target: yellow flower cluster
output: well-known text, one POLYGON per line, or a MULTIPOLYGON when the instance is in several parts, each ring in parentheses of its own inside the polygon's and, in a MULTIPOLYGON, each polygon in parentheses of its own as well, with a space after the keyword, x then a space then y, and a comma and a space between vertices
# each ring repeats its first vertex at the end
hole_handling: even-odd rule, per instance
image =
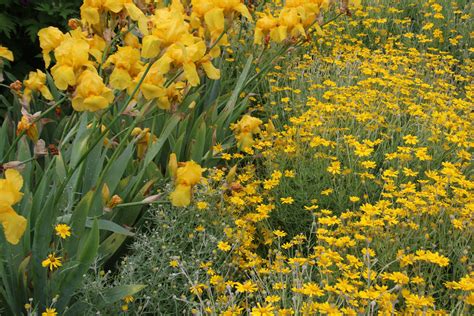
POLYGON ((256 24, 254 40, 254 44, 262 44, 264 37, 268 36, 273 41, 279 43, 285 40, 289 37, 297 38, 306 35, 306 30, 315 23, 317 22, 320 12, 323 8, 327 8, 330 3, 328 0, 310 0, 308 1, 294 0, 286 1, 284 7, 274 15, 270 13, 262 13, 256 24))
MULTIPOLYGON (((200 69, 212 80, 220 79, 220 71, 213 65, 212 60, 221 54, 220 46, 229 44, 226 32, 239 14, 252 21, 249 10, 241 0, 224 1, 204 0, 194 0, 189 3, 175 0, 168 5, 156 5, 148 3, 137 3, 131 0, 86 0, 81 7, 81 20, 70 20, 71 32, 64 33, 54 27, 48 27, 40 30, 38 34, 46 68, 53 64, 51 71, 54 83, 59 90, 72 92, 72 105, 76 111, 89 111, 93 112, 107 108, 114 100, 113 90, 126 91, 129 95, 133 94, 134 88, 142 83, 139 91, 146 100, 154 100, 161 109, 169 109, 173 102, 179 102, 188 86, 197 86, 200 82, 200 69), (126 22, 129 17, 132 23, 126 22), (168 77, 173 77, 170 83, 168 77)), ((45 74, 38 69, 25 83, 25 97, 29 102, 32 91, 40 91, 46 99, 51 101, 52 97, 45 85, 45 74)), ((2 56, 11 60, 12 55, 2 48, 2 56)))
MULTIPOLYGON (((269 99, 268 107, 257 106, 253 109, 259 116, 276 120, 284 116, 281 130, 259 129, 260 139, 255 140, 252 133, 242 133, 242 122, 237 123, 234 132, 238 141, 250 140, 247 145, 265 158, 261 165, 244 167, 224 187, 226 204, 223 208, 235 221, 223 230, 227 237, 216 244, 225 261, 201 267, 206 276, 199 284, 214 296, 209 300, 205 294, 196 294, 210 312, 233 315, 245 312, 256 315, 355 315, 368 314, 447 315, 454 307, 457 314, 469 313, 474 304, 472 241, 474 229, 474 197, 472 175, 472 106, 474 94, 471 82, 473 66, 470 60, 460 61, 448 53, 432 49, 425 51, 403 45, 401 36, 390 37, 381 49, 370 49, 363 44, 367 34, 345 34, 343 24, 334 24, 328 31, 328 36, 306 46, 308 53, 287 72, 283 80, 280 68, 268 76, 272 91, 262 97, 269 99), (239 268, 239 273, 228 276, 222 266, 239 268), (328 49, 327 54, 320 54, 320 47, 328 49)), ((277 32, 276 18, 266 16, 258 21, 272 26, 261 28, 262 37, 277 32)))

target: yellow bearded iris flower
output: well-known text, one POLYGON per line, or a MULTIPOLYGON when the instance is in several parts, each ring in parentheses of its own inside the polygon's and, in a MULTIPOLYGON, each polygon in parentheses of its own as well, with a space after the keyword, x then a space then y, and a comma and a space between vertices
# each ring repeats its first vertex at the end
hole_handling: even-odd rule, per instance
POLYGON ((77 111, 88 111, 93 112, 107 108, 114 99, 113 92, 108 88, 104 84, 101 77, 94 71, 90 70, 86 70, 79 76, 78 83, 72 103, 73 108, 77 111))
POLYGON ((64 39, 64 35, 58 28, 54 27, 48 27, 41 29, 38 33, 40 45, 42 49, 43 58, 45 62, 45 67, 48 68, 50 64, 51 60, 49 53, 55 50, 61 43, 64 39))
POLYGON ((167 47, 177 42, 181 41, 185 38, 191 36, 189 24, 185 21, 186 17, 184 13, 184 9, 178 1, 173 1, 173 4, 169 7, 157 9, 153 15, 149 17, 144 17, 139 20, 139 29, 144 34, 143 49, 146 52, 142 52, 143 57, 150 58, 145 56, 151 52, 150 45, 152 46, 167 47))
POLYGON ((25 98, 29 101, 31 100, 31 96, 33 92, 39 91, 45 99, 49 100, 53 100, 53 97, 49 89, 46 84, 46 74, 39 69, 34 72, 30 72, 28 79, 23 82, 25 87, 24 94, 25 98))
POLYGON ((260 45, 258 44, 262 44, 262 40, 264 36, 270 33, 270 31, 276 28, 278 24, 278 20, 271 15, 270 14, 266 14, 261 16, 261 17, 256 23, 254 39, 254 43, 260 45))
POLYGON ((75 86, 80 73, 84 67, 93 68, 92 64, 89 60, 89 49, 90 47, 87 41, 82 38, 83 34, 79 31, 68 35, 54 51, 54 53, 56 60, 56 65, 52 67, 51 71, 56 87, 61 90, 66 90, 70 86, 75 86))
POLYGON ((186 43, 182 42, 171 45, 163 55, 156 63, 159 70, 163 75, 168 73, 172 65, 183 68, 185 77, 191 86, 196 86, 201 82, 197 70, 196 63, 200 63, 209 78, 214 80, 220 78, 220 71, 214 67, 210 61, 210 56, 205 56, 206 50, 206 45, 200 38, 191 38, 186 43))
POLYGON ((132 20, 136 21, 143 17, 144 17, 144 13, 133 3, 133 0, 84 0, 83 4, 80 9, 81 15, 82 20, 87 23, 92 25, 96 25, 100 23, 100 16, 102 13, 111 12, 117 14, 123 12, 127 14, 132 20))
POLYGON ((17 127, 17 134, 18 136, 21 132, 26 131, 26 135, 34 142, 36 143, 38 141, 39 137, 39 132, 35 122, 34 124, 33 122, 34 118, 33 118, 29 115, 23 115, 17 127))
POLYGON ((17 214, 12 207, 12 206, 20 201, 23 194, 19 191, 23 185, 23 179, 17 170, 9 169, 5 171, 5 179, 0 179, 0 223, 2 224, 5 236, 8 242, 12 244, 17 244, 24 233, 28 221, 22 216, 17 214))
POLYGON ((110 83, 112 87, 119 90, 123 90, 134 86, 132 82, 134 77, 138 75, 142 71, 143 65, 140 59, 140 51, 134 47, 126 46, 124 47, 119 47, 117 52, 110 56, 107 60, 104 65, 106 67, 112 64, 115 66, 110 77, 110 83))
POLYGON ((134 128, 132 131, 131 136, 133 136, 137 137, 137 155, 139 159, 145 158, 144 157, 147 149, 151 141, 151 143, 152 143, 156 142, 157 138, 156 136, 151 133, 149 128, 142 129, 140 128, 134 128))
POLYGON ((260 119, 253 117, 249 115, 244 115, 241 120, 232 126, 235 136, 238 142, 238 148, 244 149, 252 146, 254 142, 253 135, 260 132, 259 126, 263 123, 260 119))
MULTIPOLYGON (((200 165, 193 161, 189 161, 184 163, 180 163, 178 167, 175 172, 175 189, 170 195, 171 202, 173 206, 179 207, 183 207, 187 206, 191 203, 192 191, 193 186, 197 184, 201 179, 203 170, 200 165)), ((170 161, 176 157, 170 156, 170 161)), ((171 162, 170 165, 174 165, 171 162)))

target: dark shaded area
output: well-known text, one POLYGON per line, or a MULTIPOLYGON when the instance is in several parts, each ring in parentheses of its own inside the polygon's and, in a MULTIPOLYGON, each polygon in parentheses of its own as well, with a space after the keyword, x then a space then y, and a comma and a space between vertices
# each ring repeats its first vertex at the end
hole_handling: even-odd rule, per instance
POLYGON ((8 48, 13 52, 15 59, 10 68, 4 69, 15 77, 21 80, 33 69, 40 68, 44 68, 44 64, 41 55, 37 34, 40 29, 49 26, 55 26, 63 30, 66 29, 68 21, 71 17, 75 17, 79 16, 79 9, 83 0, 22 0, 18 1, 12 0, 0 0, 0 44, 8 48))

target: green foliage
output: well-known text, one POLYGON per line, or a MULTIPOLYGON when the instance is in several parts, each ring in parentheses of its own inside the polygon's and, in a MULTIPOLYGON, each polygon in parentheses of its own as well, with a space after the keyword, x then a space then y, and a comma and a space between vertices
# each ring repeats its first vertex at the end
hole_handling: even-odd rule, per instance
MULTIPOLYGON (((213 208, 208 211, 201 211, 194 208, 176 209, 165 206, 158 206, 145 215, 146 224, 130 246, 130 253, 121 260, 117 273, 110 271, 106 272, 97 267, 93 274, 89 274, 81 291, 81 301, 84 305, 84 312, 91 315, 99 312, 103 314, 117 314, 124 303, 118 301, 113 304, 104 300, 102 294, 110 291, 112 287, 121 288, 123 284, 141 283, 147 286, 134 297, 134 301, 129 308, 141 314, 147 313, 167 315, 187 314, 191 312, 190 307, 186 303, 189 293, 189 289, 204 271, 197 269, 202 262, 217 261, 219 256, 213 252, 216 242, 222 238, 223 234, 222 228, 226 221, 224 216, 216 220, 213 208), (205 227, 205 231, 195 231, 199 225, 205 227), (170 265, 170 261, 175 261, 180 265, 175 267, 170 265)), ((213 198, 204 192, 206 201, 210 201, 213 198)))
POLYGON ((40 29, 49 26, 56 26, 65 30, 69 18, 78 15, 82 0, 56 0, 52 1, 46 0, 33 1, 29 0, 18 1, 10 0, 0 0, 0 44, 7 47, 12 50, 15 56, 15 60, 10 71, 18 78, 22 78, 33 68, 39 68, 43 66, 43 61, 39 57, 41 52, 39 48, 39 43, 37 38, 37 34, 40 29))

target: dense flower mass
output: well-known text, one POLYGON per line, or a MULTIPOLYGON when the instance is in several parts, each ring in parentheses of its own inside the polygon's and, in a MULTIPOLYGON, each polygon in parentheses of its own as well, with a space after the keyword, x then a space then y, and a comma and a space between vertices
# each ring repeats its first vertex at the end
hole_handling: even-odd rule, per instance
POLYGON ((8 71, 16 64, 12 51, 0 45, 0 87, 9 93, 0 97, 0 312, 15 315, 53 315, 80 311, 85 314, 148 314, 290 316, 294 315, 470 315, 474 309, 474 188, 472 157, 474 99, 471 26, 472 4, 467 1, 290 0, 282 1, 214 0, 84 0, 76 15, 61 27, 39 29, 38 36, 45 67, 24 74, 20 82, 8 71), (113 266, 113 273, 101 270, 113 266))
MULTIPOLYGON (((248 146, 265 159, 262 167, 246 166, 232 183, 225 182, 226 211, 234 221, 224 230, 226 237, 217 243, 217 250, 233 258, 223 262, 240 267, 240 273, 227 277, 220 263, 201 265, 203 279, 197 285, 213 294, 194 292, 197 300, 205 300, 201 308, 228 314, 246 310, 253 315, 331 314, 335 315, 382 314, 447 314, 453 309, 462 314, 473 306, 472 269, 472 242, 474 227, 472 167, 472 87, 469 83, 472 63, 432 49, 427 51, 404 45, 400 36, 389 37, 382 49, 371 49, 362 44, 365 34, 339 35, 342 27, 335 23, 326 31, 328 36, 307 46, 308 51, 302 60, 294 64, 288 80, 282 80, 279 68, 268 77, 272 91, 266 95, 269 105, 255 107, 252 115, 271 118, 266 129, 258 128, 264 121, 245 115, 233 128, 239 146, 248 146), (454 266, 457 272, 453 278, 444 274, 454 266), (283 127, 276 132, 272 121, 283 127), (266 178, 261 177, 262 168, 266 168, 266 178)), ((280 21, 266 14, 257 23, 257 31, 276 41, 280 21)))

